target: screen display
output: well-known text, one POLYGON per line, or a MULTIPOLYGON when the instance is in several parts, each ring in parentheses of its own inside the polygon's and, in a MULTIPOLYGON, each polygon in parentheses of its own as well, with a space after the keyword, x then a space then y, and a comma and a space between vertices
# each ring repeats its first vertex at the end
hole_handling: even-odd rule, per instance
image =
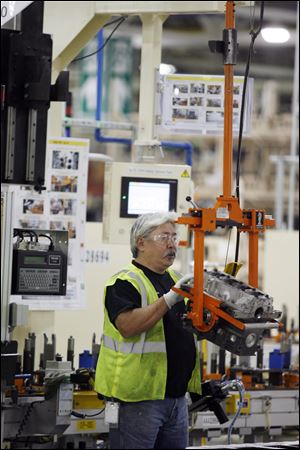
POLYGON ((31 255, 33 256, 27 255, 25 256, 24 257, 24 264, 46 264, 47 262, 47 256, 31 255))
POLYGON ((177 189, 177 180, 170 179, 138 178, 122 177, 121 190, 121 200, 120 217, 137 217, 142 214, 154 212, 171 211, 176 211, 177 189))

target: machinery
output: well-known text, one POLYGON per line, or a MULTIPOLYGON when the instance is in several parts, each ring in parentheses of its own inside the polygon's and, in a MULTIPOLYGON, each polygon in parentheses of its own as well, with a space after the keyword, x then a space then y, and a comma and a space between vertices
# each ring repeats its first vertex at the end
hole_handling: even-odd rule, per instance
MULTIPOLYGON (((45 369, 26 374, 17 376, 14 383, 19 383, 6 391, 5 414, 5 439, 11 443, 12 448, 17 448, 24 441, 33 448, 43 443, 48 444, 48 448, 67 448, 85 437, 84 441, 88 448, 95 448, 97 440, 101 437, 104 441, 108 439, 109 428, 104 418, 104 403, 93 390, 94 368, 82 368, 72 371, 70 361, 64 362, 57 355, 55 360, 47 360, 45 369), (54 435, 58 435, 58 444, 53 439, 54 435)), ((230 390, 237 386, 242 387, 241 382, 207 380, 202 383, 202 396, 195 395, 189 408, 190 414, 198 412, 211 411, 215 414, 220 424, 228 423, 229 419, 221 403, 230 395, 230 390)))
MULTIPOLYGON (((268 441, 272 440, 276 441, 285 432, 292 431, 298 428, 299 418, 299 410, 298 406, 299 398, 299 394, 298 390, 277 390, 267 389, 265 390, 248 390, 245 394, 242 408, 234 424, 235 431, 239 436, 244 438, 245 446, 247 442, 249 443, 260 442, 260 449, 264 440, 268 441)), ((190 436, 193 442, 199 442, 199 438, 203 437, 207 439, 220 437, 222 433, 226 432, 231 425, 231 421, 220 423, 215 415, 212 411, 203 412, 200 410, 192 415, 190 436)), ((239 401, 239 395, 235 392, 229 391, 230 396, 225 401, 223 405, 225 413, 231 420, 235 415, 238 409, 239 401)))
MULTIPOLYGON (((13 441, 18 441, 20 437, 36 435, 48 435, 61 434, 67 427, 70 423, 70 416, 73 404, 73 385, 70 381, 71 365, 69 362, 55 361, 47 361, 43 387, 43 391, 32 396, 24 395, 18 399, 18 408, 15 404, 5 405, 5 436, 13 441)), ((11 395, 12 400, 15 397, 11 395)))
POLYGON ((11 292, 15 295, 27 294, 40 295, 66 295, 67 260, 68 236, 68 231, 38 230, 30 230, 14 229, 14 236, 18 238, 14 246, 13 255, 13 266, 12 287, 11 292))
MULTIPOLYGON (((267 226, 273 226, 275 221, 262 210, 246 210, 241 208, 239 202, 239 166, 237 170, 237 181, 236 196, 232 196, 232 124, 233 102, 233 68, 236 63, 237 55, 237 34, 234 25, 234 1, 226 1, 226 27, 223 31, 223 41, 210 41, 210 49, 223 54, 224 64, 225 93, 224 102, 224 115, 223 194, 218 197, 213 208, 198 208, 195 203, 187 214, 183 214, 178 220, 179 224, 187 225, 193 236, 194 246, 194 279, 192 284, 175 290, 190 299, 184 319, 184 324, 201 338, 205 338, 238 355, 252 355, 259 349, 263 331, 270 328, 278 328, 280 324, 276 321, 280 316, 280 312, 273 310, 272 299, 258 290, 258 234, 264 232, 267 226), (249 286, 239 283, 229 276, 221 274, 204 272, 204 237, 206 232, 213 232, 218 227, 236 227, 238 236, 243 232, 247 232, 249 237, 249 265, 248 278, 249 286)), ((232 275, 236 275, 238 262, 237 258, 233 266, 232 275)), ((259 30, 252 36, 258 36, 259 30)), ((241 113, 241 123, 243 123, 243 118, 241 113)), ((239 137, 241 142, 241 128, 239 137)))
POLYGON ((45 162, 47 122, 47 114, 51 101, 65 101, 68 93, 68 72, 64 71, 59 74, 55 84, 51 86, 52 54, 52 39, 50 35, 43 33, 43 3, 34 4, 34 2, 22 12, 22 19, 21 30, 1 29, 1 47, 3 58, 1 73, 1 183, 31 185, 39 192, 43 190, 45 162))
MULTIPOLYGON (((39 370, 34 370, 33 365, 35 346, 35 335, 30 333, 30 337, 25 339, 23 366, 17 357, 9 364, 1 364, 7 369, 2 371, 2 381, 5 377, 5 400, 2 404, 2 410, 4 414, 4 424, 5 428, 3 433, 5 440, 10 442, 11 448, 17 448, 25 442, 33 448, 37 448, 42 444, 47 444, 49 448, 62 448, 65 443, 62 437, 65 433, 73 436, 87 430, 86 425, 96 424, 95 419, 88 419, 92 409, 97 411, 93 413, 103 421, 101 414, 104 409, 104 402, 98 399, 96 394, 93 390, 94 365, 96 364, 96 355, 85 351, 91 357, 88 361, 86 358, 79 361, 80 369, 74 370, 73 366, 73 356, 74 340, 71 336, 68 340, 67 361, 62 361, 62 356, 56 353, 56 336, 52 334, 52 342, 44 333, 44 350, 40 357, 39 370), (54 436, 60 437, 59 445, 55 441, 54 436)), ((95 352, 100 349, 93 335, 92 351, 95 352)), ((2 349, 2 354, 6 351, 16 352, 16 348, 11 345, 2 349)), ((106 425, 100 429, 91 429, 96 432, 109 432, 106 425)))

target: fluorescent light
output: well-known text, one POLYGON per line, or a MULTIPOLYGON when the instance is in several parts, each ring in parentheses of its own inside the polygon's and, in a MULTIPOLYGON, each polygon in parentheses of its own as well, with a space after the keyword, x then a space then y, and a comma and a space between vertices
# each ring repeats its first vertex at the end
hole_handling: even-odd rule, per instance
POLYGON ((266 27, 261 30, 262 36, 265 41, 269 43, 283 43, 287 42, 290 38, 290 34, 288 30, 284 28, 276 27, 266 27))
POLYGON ((162 75, 166 75, 175 73, 176 69, 175 66, 168 64, 161 63, 160 66, 160 74, 162 75))

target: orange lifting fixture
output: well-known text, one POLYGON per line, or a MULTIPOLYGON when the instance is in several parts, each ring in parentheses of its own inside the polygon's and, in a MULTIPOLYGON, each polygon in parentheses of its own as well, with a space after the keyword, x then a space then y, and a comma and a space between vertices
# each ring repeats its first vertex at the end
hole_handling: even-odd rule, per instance
MULTIPOLYGON (((177 223, 187 225, 189 229, 194 235, 194 284, 189 293, 176 288, 172 288, 191 300, 190 309, 186 317, 191 320, 194 328, 204 333, 209 331, 220 318, 242 331, 246 328, 244 323, 234 318, 220 308, 221 301, 210 296, 204 292, 204 240, 205 232, 213 232, 217 227, 236 226, 239 232, 247 232, 249 236, 248 257, 248 283, 253 287, 258 288, 258 234, 265 231, 266 227, 275 226, 275 220, 267 216, 264 210, 247 209, 240 209, 238 198, 232 195, 232 129, 233 95, 234 58, 230 54, 228 60, 224 62, 224 117, 223 194, 218 197, 213 208, 189 208, 189 213, 178 218, 177 223)), ((234 1, 226 1, 226 29, 229 39, 236 37, 234 18, 234 1)), ((232 42, 226 41, 224 47, 229 46, 229 51, 232 51, 232 42)))

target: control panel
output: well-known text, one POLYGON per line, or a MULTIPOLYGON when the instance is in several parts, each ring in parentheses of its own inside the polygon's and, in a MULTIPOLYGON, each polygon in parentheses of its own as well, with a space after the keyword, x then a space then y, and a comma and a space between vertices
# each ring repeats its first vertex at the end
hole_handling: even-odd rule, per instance
POLYGON ((16 295, 66 295, 67 254, 62 247, 56 248, 52 237, 53 231, 48 234, 44 233, 40 234, 36 231, 17 230, 18 240, 13 251, 13 262, 12 285, 11 294, 16 295), (41 238, 47 238, 50 240, 45 244, 41 243, 41 238), (23 240, 26 235, 30 236, 30 241, 23 240))

